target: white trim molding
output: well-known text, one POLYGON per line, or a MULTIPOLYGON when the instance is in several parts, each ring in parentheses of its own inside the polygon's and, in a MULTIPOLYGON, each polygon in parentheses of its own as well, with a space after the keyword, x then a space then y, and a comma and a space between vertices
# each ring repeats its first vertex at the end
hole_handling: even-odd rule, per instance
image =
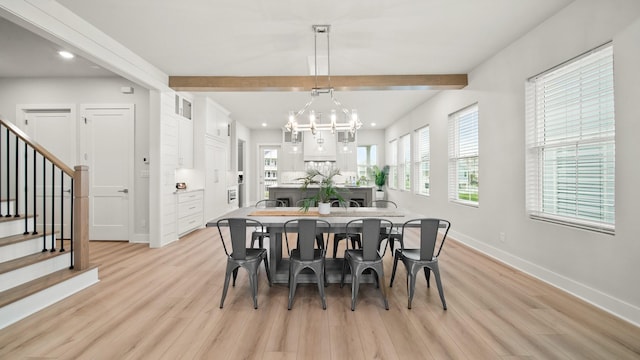
POLYGON ((523 272, 561 290, 566 292, 613 315, 633 324, 640 327, 640 308, 622 300, 613 297, 598 290, 554 272, 483 242, 460 233, 451 230, 448 237, 479 252, 499 262, 523 272))

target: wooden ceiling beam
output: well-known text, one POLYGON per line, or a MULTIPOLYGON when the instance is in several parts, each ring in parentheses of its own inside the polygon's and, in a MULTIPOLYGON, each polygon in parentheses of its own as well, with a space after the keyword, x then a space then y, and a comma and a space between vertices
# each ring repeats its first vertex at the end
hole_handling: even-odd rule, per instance
MULTIPOLYGON (((177 91, 208 92, 223 91, 227 92, 240 91, 311 91, 314 87, 323 88, 329 87, 327 76, 319 76, 316 83, 316 76, 177 76, 169 76, 169 87, 177 91)), ((377 75, 331 76, 331 85, 335 90, 342 91, 375 90, 443 90, 464 88, 468 83, 467 74, 443 74, 441 75, 377 75)))

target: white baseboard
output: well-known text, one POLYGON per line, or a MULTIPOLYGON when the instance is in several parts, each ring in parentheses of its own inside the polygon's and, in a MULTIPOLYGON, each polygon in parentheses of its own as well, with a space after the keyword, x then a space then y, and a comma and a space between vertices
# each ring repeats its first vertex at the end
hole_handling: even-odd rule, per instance
POLYGON ((133 243, 149 243, 150 239, 150 238, 149 234, 134 234, 134 235, 130 242, 133 243))
POLYGON ((450 231, 449 236, 453 239, 474 249, 498 261, 525 273, 583 300, 611 314, 635 325, 640 327, 640 308, 634 305, 613 297, 598 290, 554 272, 483 242, 454 231, 450 231))
POLYGON ((97 267, 79 275, 15 302, 0 308, 0 330, 63 299, 98 282, 99 282, 97 267))

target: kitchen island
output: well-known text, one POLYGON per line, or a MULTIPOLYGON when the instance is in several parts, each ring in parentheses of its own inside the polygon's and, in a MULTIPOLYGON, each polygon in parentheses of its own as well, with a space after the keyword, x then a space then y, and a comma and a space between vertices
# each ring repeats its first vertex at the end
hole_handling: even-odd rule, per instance
MULTIPOLYGON (((283 200, 289 206, 295 207, 297 202, 302 199, 313 196, 317 193, 318 185, 310 185, 307 190, 300 190, 301 184, 282 184, 280 185, 269 187, 269 199, 276 200, 283 200)), ((374 199, 375 201, 375 186, 359 186, 337 185, 338 190, 346 201, 353 200, 357 202, 362 206, 369 206, 374 199)))

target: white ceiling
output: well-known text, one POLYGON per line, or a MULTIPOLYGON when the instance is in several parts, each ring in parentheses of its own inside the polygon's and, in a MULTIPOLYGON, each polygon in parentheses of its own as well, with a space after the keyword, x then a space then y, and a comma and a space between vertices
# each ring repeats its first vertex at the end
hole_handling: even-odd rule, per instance
MULTIPOLYGON (((571 0, 329 0, 315 2, 296 0, 135 0, 57 0, 62 4, 169 75, 259 76, 264 75, 308 75, 307 61, 314 51, 312 24, 331 24, 331 74, 336 75, 435 74, 466 73, 568 4, 571 0)), ((284 125, 289 110, 298 110, 309 100, 308 93, 268 92, 264 93, 213 93, 209 95, 230 111, 233 118, 252 128, 258 128, 266 121, 271 129, 284 125)), ((384 127, 433 95, 433 91, 403 91, 376 91, 336 92, 335 97, 348 108, 357 108, 364 123, 376 122, 379 127, 384 127)), ((0 76, 21 73, 18 64, 58 72, 48 57, 40 58, 47 66, 39 66, 30 54, 28 62, 12 60, 9 70, 5 67, 4 55, 0 55, 0 76)), ((25 36, 19 41, 7 41, 0 21, 0 45, 4 51, 7 42, 16 47, 29 48, 34 36, 25 36)))

